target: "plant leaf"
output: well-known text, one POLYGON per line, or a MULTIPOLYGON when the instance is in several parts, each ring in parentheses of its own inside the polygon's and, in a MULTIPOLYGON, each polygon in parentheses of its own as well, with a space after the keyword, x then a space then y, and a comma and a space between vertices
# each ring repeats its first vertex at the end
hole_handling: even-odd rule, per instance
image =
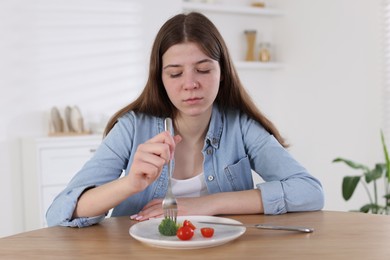
POLYGON ((374 204, 367 204, 365 205, 360 208, 360 212, 362 212, 367 213, 371 211, 372 213, 377 214, 379 213, 382 207, 378 206, 380 205, 374 204))
POLYGON ((369 183, 374 180, 381 178, 383 173, 386 171, 386 166, 387 165, 378 163, 373 170, 367 171, 369 172, 364 173, 365 179, 366 182, 369 183))
POLYGON ((349 166, 354 169, 361 169, 365 171, 366 172, 368 172, 370 169, 366 166, 362 164, 358 163, 355 162, 344 158, 339 157, 335 159, 331 162, 343 162, 349 166))
POLYGON ((345 200, 349 200, 353 194, 360 180, 361 176, 346 176, 343 178, 342 187, 342 191, 343 197, 345 200))
POLYGON ((387 147, 386 144, 384 136, 383 131, 381 131, 381 139, 383 147, 387 169, 387 177, 389 183, 390 181, 390 160, 387 147))
POLYGON ((367 213, 368 213, 371 207, 371 204, 367 204, 365 205, 360 208, 360 212, 367 213))

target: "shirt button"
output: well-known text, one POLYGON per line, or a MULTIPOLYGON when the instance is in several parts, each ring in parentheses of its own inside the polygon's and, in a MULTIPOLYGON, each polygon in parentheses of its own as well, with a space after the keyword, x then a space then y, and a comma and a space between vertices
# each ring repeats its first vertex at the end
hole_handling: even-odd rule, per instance
POLYGON ((214 179, 215 178, 211 175, 209 176, 208 177, 208 181, 213 181, 214 179))
POLYGON ((213 137, 212 142, 214 145, 218 143, 218 141, 215 137, 214 139, 213 137))
POLYGON ((207 152, 205 152, 209 155, 212 154, 212 149, 211 148, 207 149, 207 152))

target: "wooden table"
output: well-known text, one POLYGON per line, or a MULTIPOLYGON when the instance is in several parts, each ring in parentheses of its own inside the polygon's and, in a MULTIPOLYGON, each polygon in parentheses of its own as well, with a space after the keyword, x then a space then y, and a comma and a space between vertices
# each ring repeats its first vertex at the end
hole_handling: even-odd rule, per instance
POLYGON ((319 211, 318 212, 290 213, 276 216, 254 215, 243 215, 225 216, 246 223, 270 223, 282 225, 296 225, 313 227, 315 231, 309 234, 294 232, 247 229, 244 235, 235 240, 220 246, 209 248, 186 250, 166 249, 156 248, 142 243, 132 238, 129 234, 129 229, 135 222, 126 217, 110 218, 97 225, 85 228, 51 227, 23 233, 0 239, 0 259, 115 259, 218 259, 235 259, 239 260, 251 258, 256 259, 351 259, 390 259, 390 216, 345 212, 319 211))

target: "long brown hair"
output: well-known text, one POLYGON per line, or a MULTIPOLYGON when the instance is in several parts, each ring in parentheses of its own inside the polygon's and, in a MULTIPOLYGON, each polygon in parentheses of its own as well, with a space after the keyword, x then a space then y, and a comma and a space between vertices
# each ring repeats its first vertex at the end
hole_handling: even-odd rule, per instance
POLYGON ((174 118, 177 110, 170 100, 167 94, 162 81, 162 56, 172 45, 188 42, 192 42, 197 44, 207 56, 219 62, 221 70, 221 81, 218 94, 215 101, 221 110, 232 108, 237 109, 245 113, 251 118, 257 121, 284 146, 287 147, 287 145, 274 124, 261 113, 241 83, 237 73, 234 67, 227 47, 223 39, 215 25, 204 15, 196 12, 192 12, 187 14, 179 14, 169 19, 160 29, 155 39, 151 52, 148 78, 145 87, 139 97, 134 101, 114 114, 107 124, 104 135, 107 135, 120 117, 129 111, 133 111, 147 114, 159 117, 164 117, 169 116, 174 118))

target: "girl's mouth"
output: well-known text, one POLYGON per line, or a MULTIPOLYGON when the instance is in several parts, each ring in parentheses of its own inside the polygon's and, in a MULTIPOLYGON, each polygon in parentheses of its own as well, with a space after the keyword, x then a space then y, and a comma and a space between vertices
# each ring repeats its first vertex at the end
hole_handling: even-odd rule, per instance
POLYGON ((186 103, 189 104, 194 104, 198 103, 203 99, 201 98, 195 97, 193 98, 189 98, 183 101, 186 103))

